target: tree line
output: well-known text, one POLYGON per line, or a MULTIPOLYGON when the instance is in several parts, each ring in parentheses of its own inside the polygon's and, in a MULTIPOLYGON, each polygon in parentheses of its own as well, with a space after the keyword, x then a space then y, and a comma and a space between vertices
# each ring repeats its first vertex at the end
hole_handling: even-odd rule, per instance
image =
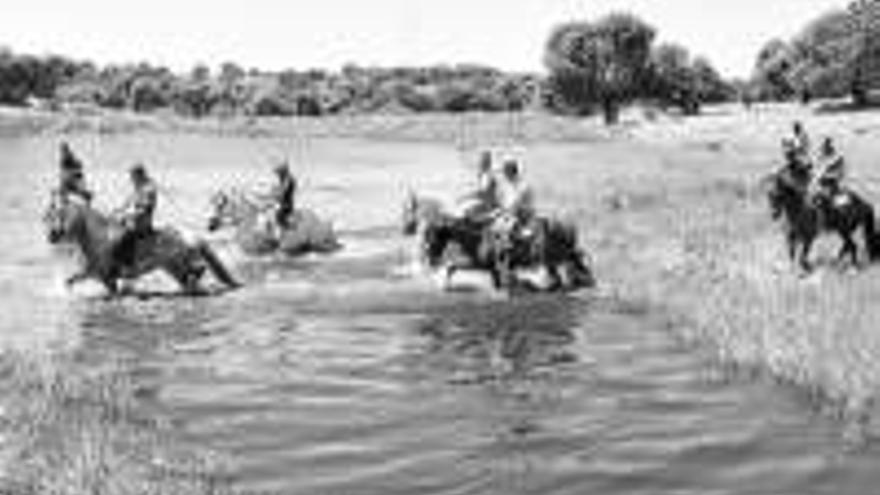
POLYGON ((632 100, 650 100, 664 107, 675 107, 687 114, 698 113, 702 104, 730 100, 736 96, 735 88, 721 77, 705 57, 693 57, 685 47, 670 43, 655 44, 656 29, 631 14, 615 13, 596 20, 561 24, 552 30, 545 45, 545 74, 505 72, 488 66, 467 64, 420 67, 363 67, 351 64, 334 71, 318 69, 271 72, 244 68, 230 61, 214 68, 199 64, 187 73, 176 73, 165 67, 145 63, 102 66, 61 56, 36 56, 0 49, 0 104, 17 105, 40 103, 52 107, 91 106, 147 112, 164 110, 191 117, 221 115, 285 116, 385 112, 519 111, 528 108, 542 108, 561 113, 583 115, 601 111, 609 122, 615 121, 620 106, 632 100))
POLYGON ((880 0, 859 0, 844 8, 827 11, 810 22, 791 40, 773 39, 767 42, 758 54, 752 79, 748 88, 750 98, 762 100, 776 100, 799 99, 807 101, 813 98, 836 98, 850 96, 856 104, 866 104, 870 90, 880 87, 880 0))
POLYGON ((694 56, 682 45, 668 42, 655 44, 657 29, 631 13, 610 13, 594 21, 580 21, 561 24, 553 30, 546 44, 544 61, 549 73, 547 80, 548 106, 553 109, 584 114, 601 111, 608 123, 617 121, 620 106, 634 100, 650 100, 667 107, 672 106, 680 108, 685 114, 698 114, 702 104, 726 101, 736 98, 735 87, 724 79, 705 57, 694 56))
POLYGON ((345 113, 404 112, 516 111, 538 103, 542 78, 536 74, 503 72, 490 67, 475 65, 382 68, 348 65, 337 71, 315 69, 272 72, 244 68, 230 61, 213 70, 205 65, 198 65, 186 74, 176 74, 167 68, 146 63, 103 66, 59 56, 40 57, 16 54, 3 49, 0 53, 0 104, 23 105, 37 101, 58 107, 82 105, 147 112, 166 110, 192 117, 215 115, 245 115, 264 116, 319 115, 345 113))

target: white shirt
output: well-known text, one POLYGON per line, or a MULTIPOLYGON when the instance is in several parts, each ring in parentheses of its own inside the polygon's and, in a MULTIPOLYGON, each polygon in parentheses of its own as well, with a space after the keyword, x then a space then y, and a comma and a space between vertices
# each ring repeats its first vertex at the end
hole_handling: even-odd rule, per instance
POLYGON ((520 218, 531 216, 535 212, 534 201, 534 197, 532 189, 521 180, 514 182, 503 180, 498 185, 499 201, 502 211, 520 218))

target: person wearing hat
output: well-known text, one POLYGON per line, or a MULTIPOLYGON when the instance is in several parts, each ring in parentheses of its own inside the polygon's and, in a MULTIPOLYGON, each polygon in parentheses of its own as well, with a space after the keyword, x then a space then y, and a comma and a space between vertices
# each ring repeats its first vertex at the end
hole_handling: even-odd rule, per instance
POLYGON ((295 198, 298 186, 295 178, 286 162, 283 162, 276 166, 274 170, 277 182, 274 186, 271 194, 272 208, 274 211, 274 219, 277 226, 280 230, 289 229, 291 217, 295 210, 295 198))
POLYGON ((494 230, 505 235, 508 240, 513 240, 516 234, 528 234, 524 230, 527 226, 531 225, 535 217, 534 195, 532 190, 522 178, 521 171, 518 163, 515 159, 509 158, 503 163, 501 178, 498 184, 498 197, 499 203, 495 215, 494 230))
POLYGON ((842 184, 846 175, 846 168, 843 156, 838 152, 834 143, 830 137, 826 137, 822 143, 818 159, 819 171, 816 180, 818 187, 817 199, 821 202, 824 200, 826 205, 831 201, 838 197, 843 190, 842 184))
POLYGON ((803 125, 800 121, 794 121, 792 125, 792 132, 791 141, 792 151, 801 162, 808 165, 811 161, 811 146, 810 139, 803 125))
POLYGON ((475 222, 480 223, 484 223, 488 217, 498 206, 498 180, 492 168, 492 151, 485 150, 480 154, 477 169, 476 186, 474 191, 463 198, 462 216, 475 222))
POLYGON ((150 236, 153 232, 153 219, 158 201, 158 189, 142 164, 138 163, 129 170, 129 174, 133 190, 131 195, 120 209, 123 232, 113 249, 114 259, 117 263, 117 270, 123 267, 133 266, 136 246, 139 241, 150 236))
POLYGON ((809 160, 805 160, 801 154, 797 151, 797 147, 793 140, 785 137, 782 141, 782 145, 785 163, 781 170, 783 178, 789 180, 793 185, 806 192, 811 181, 812 175, 812 165, 809 160))
POLYGON ((84 168, 82 163, 75 155, 67 142, 62 141, 59 148, 60 155, 59 168, 59 187, 58 191, 63 200, 72 197, 79 197, 87 203, 91 201, 93 195, 86 186, 85 181, 84 168))

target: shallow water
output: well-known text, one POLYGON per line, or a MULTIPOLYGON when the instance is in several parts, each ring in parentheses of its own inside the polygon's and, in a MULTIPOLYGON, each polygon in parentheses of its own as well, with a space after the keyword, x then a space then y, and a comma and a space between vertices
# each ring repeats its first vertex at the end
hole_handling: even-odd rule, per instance
MULTIPOLYGON (((214 240, 248 287, 219 298, 189 300, 175 297, 103 302, 95 285, 64 291, 61 281, 72 265, 68 257, 46 247, 38 221, 48 183, 54 175, 54 140, 0 140, 0 218, 6 234, 0 241, 0 292, 7 314, 0 322, 0 334, 8 345, 66 345, 90 365, 126 361, 145 407, 168 414, 182 439, 228 455, 233 486, 246 492, 354 494, 470 493, 481 494, 872 493, 879 480, 873 447, 850 448, 840 424, 815 413, 797 394, 782 387, 729 378, 699 351, 677 342, 664 313, 586 294, 571 297, 527 296, 507 300, 483 291, 443 293, 428 281, 403 275, 408 249, 397 233, 397 205, 407 185, 445 195, 457 189, 467 176, 461 155, 449 148, 418 144, 151 136, 135 137, 81 137, 72 142, 88 162, 89 176, 104 206, 117 202, 125 188, 125 168, 136 160, 144 160, 164 186, 160 219, 199 233, 211 189, 264 178, 274 157, 287 154, 303 179, 303 202, 335 220, 347 249, 335 256, 292 261, 248 260, 219 238, 214 240)), ((173 291, 168 281, 155 277, 138 286, 142 290, 173 291)))

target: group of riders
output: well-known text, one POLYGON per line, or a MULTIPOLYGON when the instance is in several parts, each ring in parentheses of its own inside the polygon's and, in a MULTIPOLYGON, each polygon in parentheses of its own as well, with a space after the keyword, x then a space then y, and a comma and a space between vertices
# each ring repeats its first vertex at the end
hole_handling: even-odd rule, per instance
MULTIPOLYGON (((122 227, 122 232, 115 241, 111 256, 114 261, 114 271, 118 272, 134 264, 138 245, 142 241, 147 240, 155 233, 154 218, 159 199, 159 187, 142 163, 136 163, 128 171, 132 191, 122 205, 115 210, 115 215, 122 227)), ((273 187, 268 197, 267 218, 271 218, 272 228, 278 231, 291 227, 291 219, 294 214, 297 189, 297 181, 286 162, 282 162, 274 168, 275 180, 273 187)), ((59 148, 59 185, 55 194, 62 202, 75 201, 90 204, 94 195, 87 185, 83 163, 75 154, 68 143, 62 142, 59 148)))
POLYGON ((782 140, 784 163, 783 172, 814 204, 820 212, 825 212, 830 208, 848 200, 847 188, 844 183, 847 173, 845 161, 831 137, 824 137, 815 153, 812 148, 809 135, 801 122, 796 121, 792 124, 791 135, 782 140))
POLYGON ((493 152, 484 149, 479 156, 475 189, 459 201, 459 216, 476 228, 485 229, 507 244, 529 239, 538 230, 534 191, 524 179, 519 162, 513 157, 503 158, 500 170, 496 170, 493 161, 493 152))
MULTIPOLYGON (((459 201, 459 213, 461 218, 478 228, 483 228, 509 242, 526 239, 536 231, 536 214, 533 190, 523 179, 519 162, 513 157, 503 158, 499 171, 494 165, 492 151, 484 150, 479 154, 476 187, 459 201)), ((159 188, 142 163, 137 163, 129 169, 131 195, 115 213, 123 228, 113 250, 113 256, 119 269, 133 264, 138 242, 149 238, 154 231, 154 216, 159 199, 159 188)), ((273 169, 275 178, 272 190, 266 198, 269 226, 276 234, 292 227, 298 183, 287 162, 282 162, 273 169)), ((59 151, 60 182, 57 194, 64 200, 75 199, 89 204, 94 196, 87 185, 83 163, 75 154, 68 143, 62 141, 59 151)))

